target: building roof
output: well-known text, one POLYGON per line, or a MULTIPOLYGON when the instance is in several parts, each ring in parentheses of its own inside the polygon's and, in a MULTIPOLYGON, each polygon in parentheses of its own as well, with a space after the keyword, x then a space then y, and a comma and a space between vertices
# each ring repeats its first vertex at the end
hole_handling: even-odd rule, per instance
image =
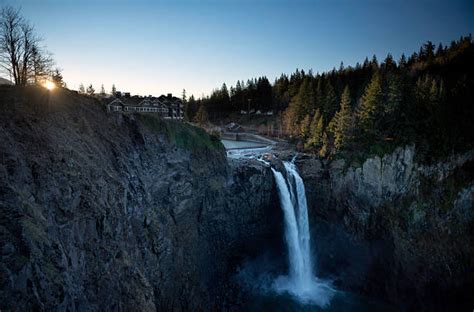
POLYGON ((122 105, 123 107, 123 103, 120 99, 116 98, 115 99, 108 103, 108 105, 122 105))
POLYGON ((157 98, 153 97, 137 97, 139 96, 114 98, 108 105, 115 104, 121 104, 127 106, 144 106, 142 107, 151 106, 160 106, 164 105, 169 106, 174 106, 178 103, 181 104, 182 102, 180 98, 174 97, 170 98, 164 95, 157 98))

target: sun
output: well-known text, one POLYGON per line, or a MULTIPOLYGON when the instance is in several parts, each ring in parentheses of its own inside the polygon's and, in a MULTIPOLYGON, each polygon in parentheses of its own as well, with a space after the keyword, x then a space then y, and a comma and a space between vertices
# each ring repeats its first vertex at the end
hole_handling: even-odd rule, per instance
POLYGON ((49 90, 53 90, 56 86, 54 82, 50 81, 45 81, 47 82, 44 82, 43 86, 47 89, 49 90))

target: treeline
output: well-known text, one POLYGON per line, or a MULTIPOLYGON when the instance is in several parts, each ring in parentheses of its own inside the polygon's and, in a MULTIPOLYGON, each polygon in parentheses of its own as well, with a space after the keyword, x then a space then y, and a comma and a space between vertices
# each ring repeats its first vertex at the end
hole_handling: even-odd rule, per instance
POLYGON ((188 108, 189 115, 194 116, 197 112, 200 106, 204 105, 211 118, 214 119, 222 117, 227 115, 231 112, 239 111, 256 110, 266 111, 274 109, 272 95, 272 86, 267 77, 258 77, 260 78, 250 79, 245 83, 244 81, 237 81, 236 85, 228 88, 225 82, 220 89, 213 90, 210 96, 199 99, 197 104, 192 101, 196 101, 195 99, 190 97, 191 104, 188 108))
POLYGON ((298 70, 290 76, 283 75, 270 85, 265 77, 250 81, 245 84, 239 83, 228 92, 225 85, 210 96, 194 103, 196 111, 202 104, 208 111, 210 116, 222 114, 226 112, 253 109, 282 111, 282 122, 288 136, 299 142, 301 148, 326 156, 338 153, 363 151, 382 152, 392 146, 415 143, 419 154, 426 158, 447 154, 452 151, 471 147, 474 139, 474 103, 473 99, 474 81, 474 47, 471 35, 452 42, 449 46, 437 45, 427 41, 417 52, 408 57, 404 55, 396 62, 390 54, 380 63, 375 56, 351 67, 342 66, 327 73, 317 74, 298 70))
POLYGON ((408 58, 404 56, 396 63, 390 54, 380 64, 375 57, 355 67, 342 68, 322 75, 301 74, 299 87, 283 114, 283 126, 290 136, 299 140, 305 150, 317 152, 323 156, 347 152, 385 152, 388 148, 405 144, 415 143, 420 156, 426 160, 471 146, 474 138, 474 127, 472 123, 474 116, 473 88, 474 84, 474 49, 472 37, 468 36, 452 42, 449 47, 440 45, 436 48, 430 41, 424 44, 419 51, 408 58))

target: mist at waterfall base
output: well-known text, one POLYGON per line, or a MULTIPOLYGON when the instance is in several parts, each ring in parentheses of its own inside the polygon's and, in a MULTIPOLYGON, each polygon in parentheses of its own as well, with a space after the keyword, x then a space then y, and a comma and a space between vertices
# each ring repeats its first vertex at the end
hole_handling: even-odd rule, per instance
POLYGON ((301 302, 315 304, 321 307, 326 307, 334 295, 335 291, 328 282, 319 280, 313 273, 310 248, 310 239, 307 207, 304 184, 301 178, 297 172, 294 164, 289 162, 283 162, 287 177, 285 179, 282 173, 272 168, 275 178, 285 221, 285 236, 288 249, 289 261, 289 274, 286 276, 281 276, 276 279, 274 283, 275 292, 282 293, 286 292, 294 296, 301 302))
MULTIPOLYGON (((237 281, 248 293, 242 308, 247 311, 371 311, 379 311, 388 307, 379 302, 341 290, 337 290, 332 285, 331 281, 318 278, 313 263, 315 255, 311 253, 311 242, 306 199, 303 181, 299 175, 293 162, 284 162, 285 176, 280 172, 272 168, 275 179, 284 221, 285 244, 287 251, 287 259, 282 259, 282 254, 271 250, 262 251, 261 255, 253 259, 248 259, 242 264, 235 277, 237 281)), ((313 242, 313 246, 319 242, 313 242)))

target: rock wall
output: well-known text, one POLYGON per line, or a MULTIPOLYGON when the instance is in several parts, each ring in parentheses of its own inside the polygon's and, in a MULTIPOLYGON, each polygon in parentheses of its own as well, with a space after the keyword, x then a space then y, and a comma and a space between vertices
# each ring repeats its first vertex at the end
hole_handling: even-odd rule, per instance
MULTIPOLYGON (((115 310, 138 311, 206 311, 223 308, 223 292, 228 290, 227 283, 241 257, 254 253, 270 242, 279 230, 278 207, 271 173, 257 164, 228 163, 222 146, 211 142, 209 137, 188 126, 184 138, 178 137, 162 124, 134 115, 108 114, 97 100, 62 90, 49 93, 35 88, 25 89, 0 89, 1 108, 0 121, 0 235, 1 249, 0 278, 0 310, 91 311, 115 310)), ((180 125, 170 124, 178 130, 183 130, 180 125)))
POLYGON ((450 308, 473 307, 473 300, 469 294, 473 292, 474 266, 474 150, 431 166, 420 165, 414 161, 415 147, 397 148, 392 154, 368 159, 360 166, 356 167, 339 160, 328 162, 311 157, 300 157, 297 164, 305 182, 312 221, 316 226, 313 234, 320 270, 328 276, 333 277, 341 288, 354 289, 372 296, 379 296, 397 305, 399 309, 443 310, 450 308))

